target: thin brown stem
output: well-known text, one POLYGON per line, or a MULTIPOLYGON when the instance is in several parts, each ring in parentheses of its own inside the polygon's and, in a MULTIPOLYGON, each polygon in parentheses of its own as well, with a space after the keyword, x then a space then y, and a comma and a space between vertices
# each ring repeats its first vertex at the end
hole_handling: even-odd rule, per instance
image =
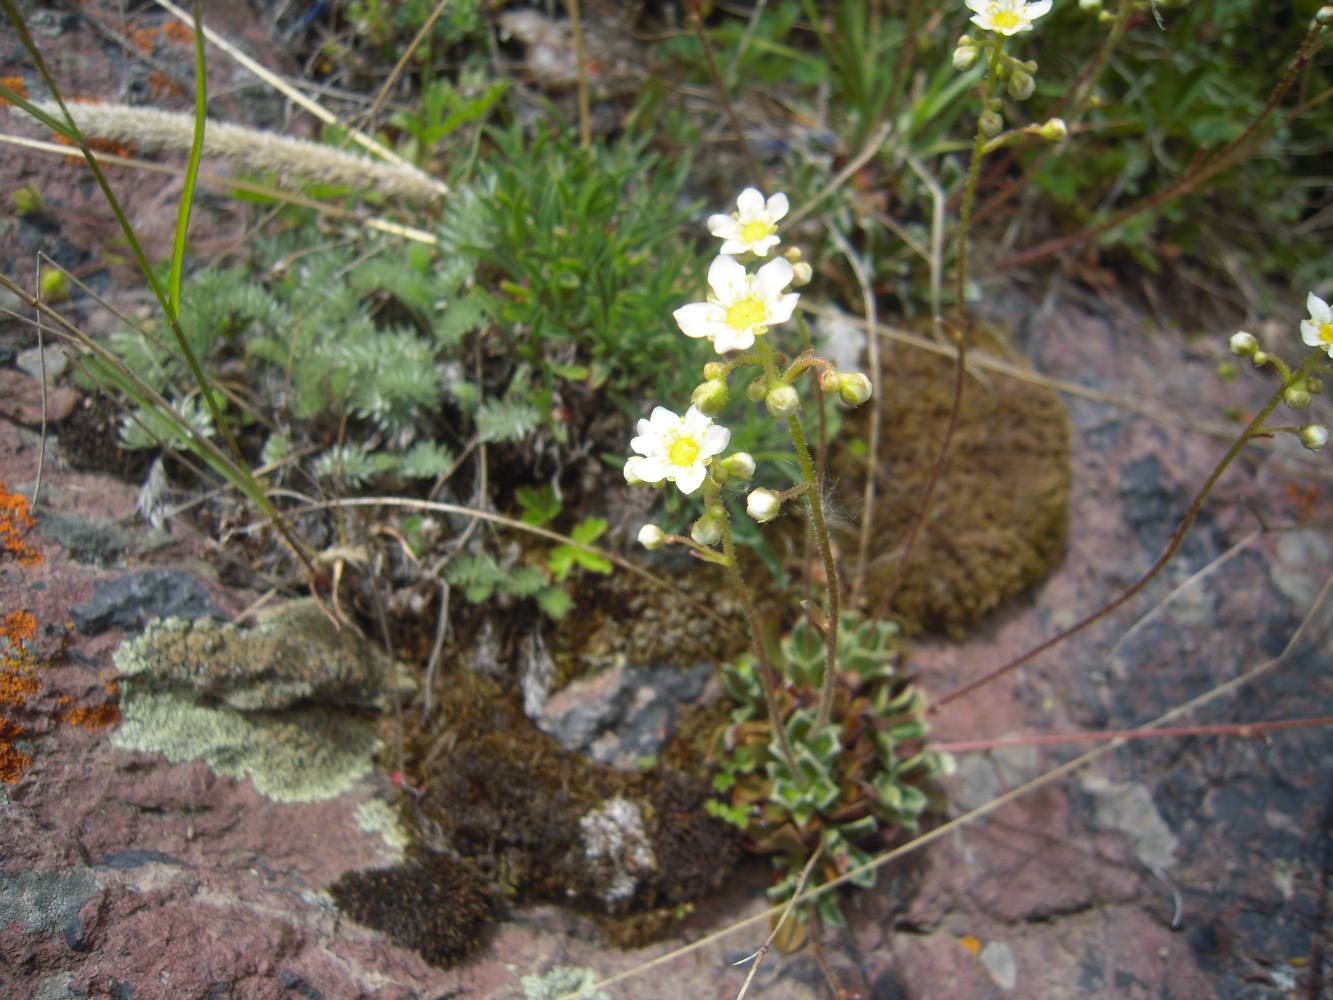
POLYGON ((776 697, 781 681, 768 656, 760 620, 750 592, 741 573, 737 560, 729 515, 723 506, 721 515, 722 533, 727 568, 734 589, 742 604, 749 628, 751 642, 759 672, 767 712, 785 762, 793 776, 802 781, 804 772, 799 769, 786 729, 785 721, 779 708, 776 697))
POLYGON ((996 270, 1006 270, 1026 265, 1086 242, 1122 225, 1130 219, 1191 191, 1253 150, 1266 137, 1259 133, 1263 124, 1298 78, 1319 44, 1323 27, 1315 21, 1305 37, 1292 62, 1260 111, 1243 132, 1215 154, 1205 159, 1172 184, 1124 209, 1110 219, 1072 234, 1050 240, 1007 257, 995 264, 996 270))
POLYGON ((923 498, 889 582, 876 610, 876 617, 883 617, 888 614, 904 578, 909 560, 925 523, 935 489, 941 477, 951 443, 959 422, 966 369, 966 353, 964 341, 957 331, 950 330, 957 349, 955 359, 955 382, 950 415, 940 447, 927 482, 923 498))
POLYGON ((577 96, 580 130, 580 144, 583 149, 589 149, 591 145, 591 130, 590 105, 587 72, 585 39, 581 15, 580 0, 567 0, 567 4, 575 46, 576 71, 577 75, 577 96))
POLYGON ((713 49, 704 24, 700 9, 700 0, 687 0, 687 19, 699 42, 710 78, 725 112, 737 137, 738 145, 752 175, 756 179, 761 176, 760 166, 747 141, 743 125, 732 102, 725 82, 718 67, 713 49))
MULTIPOLYGON (((1180 548, 1206 500, 1221 477, 1248 442, 1260 431, 1263 423, 1281 402, 1286 383, 1285 381, 1234 442, 1210 474, 1194 498, 1166 548, 1145 574, 1128 588, 1097 610, 1043 642, 978 678, 945 694, 930 705, 929 712, 933 714, 949 703, 966 695, 1033 660, 1046 651, 1078 633, 1125 604, 1145 588, 1169 562, 1180 548)), ((1316 350, 1305 359, 1293 377, 1300 377, 1316 357, 1323 353, 1316 350)))
POLYGON ((987 137, 984 125, 996 84, 1003 55, 1003 42, 998 39, 991 39, 992 55, 982 97, 982 108, 978 120, 968 171, 960 217, 956 266, 956 307, 961 321, 966 317, 966 282, 968 246, 974 200, 981 162, 984 155, 987 137))
POLYGON ((1208 736, 1237 736, 1243 738, 1257 737, 1272 732, 1333 726, 1333 715, 1310 718, 1174 727, 1149 730, 1125 729, 1053 734, 932 744, 930 749, 937 752, 960 753, 997 750, 1011 747, 1063 745, 1076 743, 1173 737, 1208 736))
POLYGON ((823 847, 822 843, 813 850, 799 876, 790 899, 772 928, 767 938, 753 957, 749 971, 735 1000, 744 1000, 761 963, 771 949, 773 943, 782 928, 791 915, 809 877, 822 852, 823 847))

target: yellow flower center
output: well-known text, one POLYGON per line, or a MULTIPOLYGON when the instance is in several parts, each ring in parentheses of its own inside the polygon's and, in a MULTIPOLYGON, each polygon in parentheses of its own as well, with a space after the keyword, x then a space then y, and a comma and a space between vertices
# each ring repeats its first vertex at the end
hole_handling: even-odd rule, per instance
POLYGON ((738 331, 747 329, 764 321, 768 312, 767 305, 755 296, 751 296, 737 302, 729 307, 726 312, 726 320, 727 324, 738 331))
POLYGON ((1325 344, 1333 344, 1333 322, 1321 324, 1318 333, 1320 341, 1325 344))
POLYGON ((1018 27, 1021 23, 1021 18, 1019 14, 1011 11, 994 11, 991 16, 991 20, 994 27, 1000 30, 1013 29, 1018 27))
POLYGON ((674 440, 668 450, 668 457, 671 463, 676 466, 687 467, 694 464, 701 450, 698 442, 692 437, 682 435, 674 440))
POLYGON ((755 243, 769 236, 776 228, 773 224, 763 221, 753 221, 743 224, 740 228, 742 242, 755 243))

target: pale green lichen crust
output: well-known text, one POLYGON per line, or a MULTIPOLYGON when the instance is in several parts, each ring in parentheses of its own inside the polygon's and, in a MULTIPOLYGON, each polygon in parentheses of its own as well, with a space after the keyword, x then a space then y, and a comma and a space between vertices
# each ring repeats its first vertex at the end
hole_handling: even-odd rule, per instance
POLYGON ((258 793, 280 802, 307 802, 335 797, 349 790, 358 779, 370 771, 378 742, 369 721, 349 713, 317 708, 282 713, 242 712, 223 706, 205 708, 181 693, 142 691, 127 684, 120 704, 122 724, 112 736, 112 744, 122 749, 159 753, 176 763, 203 758, 217 775, 238 780, 251 779, 258 793))

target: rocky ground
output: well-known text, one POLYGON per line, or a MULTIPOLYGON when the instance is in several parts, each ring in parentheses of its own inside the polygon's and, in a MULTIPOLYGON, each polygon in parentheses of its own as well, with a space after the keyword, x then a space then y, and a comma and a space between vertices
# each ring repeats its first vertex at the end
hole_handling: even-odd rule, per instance
MULTIPOLYGON (((727 889, 697 906, 670 940, 639 950, 610 949, 594 921, 550 905, 519 908, 493 929, 476 958, 445 972, 339 915, 326 890, 343 874, 400 860, 404 843, 387 806, 399 791, 366 752, 330 759, 300 742, 310 723, 283 721, 275 742, 296 756, 284 782, 238 752, 256 742, 253 711, 281 714, 285 706, 234 699, 186 731, 209 739, 165 741, 124 696, 126 659, 112 654, 155 617, 228 620, 258 597, 218 583, 211 541, 181 517, 161 532, 136 517, 138 482, 70 467, 58 442, 89 403, 61 379, 35 525, 25 536, 42 561, 0 560, 0 614, 30 612, 38 630, 0 684, 6 775, 0 802, 0 994, 17 997, 214 998, 548 998, 635 969, 686 944, 700 946, 603 988, 606 997, 734 997, 764 925, 713 936, 763 908, 764 863, 743 865, 727 889)), ((1127 745, 884 868, 877 887, 848 900, 850 927, 826 941, 832 964, 848 987, 866 997, 1318 997, 1333 979, 1327 941, 1333 844, 1333 735, 1319 728, 1255 737, 1170 738, 1127 745)), ((1148 721, 1285 652, 1264 677, 1178 720, 1180 724, 1326 715, 1333 703, 1329 604, 1317 605, 1333 567, 1328 464, 1284 440, 1254 446, 1223 479, 1176 563, 1133 604, 1015 674, 945 708, 932 721, 941 741, 1129 727, 1148 721)), ((1086 398, 1066 397, 1076 437, 1069 551, 1057 572, 1028 599, 989 620, 966 641, 920 641, 912 658, 926 692, 938 697, 1069 624, 1129 584, 1150 565, 1227 443, 1181 421, 1222 424, 1224 407, 1257 408, 1269 387, 1246 370, 1232 386, 1215 377, 1228 330, 1186 346, 1176 335, 1145 333, 1136 317, 1052 282, 1043 296, 992 288, 987 307, 1041 373, 1148 404, 1156 418, 1086 398)), ((651 751, 702 677, 639 664, 561 695, 566 736, 602 760, 624 765, 651 751)), ((0 188, 38 181, 53 209, 43 223, 6 221, 23 253, 50 246, 76 269, 102 256, 111 231, 97 197, 61 159, 0 148, 0 188)), ((29 336, 11 322, 0 327, 0 484, 30 497, 38 458, 39 381, 24 355, 29 336)), ((61 44, 60 68, 75 91, 151 85, 145 64, 76 16, 38 12, 38 42, 61 44)), ((964 754, 946 788, 958 816, 1080 753, 1085 747, 1028 747, 964 754)), ((810 952, 764 960, 750 995, 797 998, 827 995, 810 952)), ((152 230, 172 192, 120 174, 134 220, 152 230)), ((219 26, 277 66, 276 44, 239 13, 219 26)), ((320 711, 350 712, 356 683, 316 683, 320 711)), ((237 221, 225 203, 205 202, 202 233, 224 236, 237 221)), ((217 91, 236 106, 245 82, 217 59, 217 91)), ((24 65, 6 36, 0 76, 24 65)), ((83 301, 74 308, 95 327, 97 310, 83 301)), ((99 269, 106 290, 127 287, 99 269)))

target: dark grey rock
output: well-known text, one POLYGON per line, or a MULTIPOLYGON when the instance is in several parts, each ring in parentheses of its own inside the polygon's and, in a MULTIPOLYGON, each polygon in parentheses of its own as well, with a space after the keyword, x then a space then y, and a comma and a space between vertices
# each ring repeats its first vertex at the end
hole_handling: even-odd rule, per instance
POLYGON ((69 940, 68 926, 79 920, 79 910, 98 893, 100 886, 93 874, 85 867, 59 870, 0 872, 0 912, 6 920, 19 922, 30 935, 41 932, 62 933, 69 940))
POLYGON ((223 619, 227 616, 213 601, 203 584, 189 572, 171 569, 152 569, 132 573, 97 583, 93 599, 70 609, 70 614, 80 634, 91 636, 116 628, 126 631, 139 631, 150 619, 171 617, 189 619, 210 618, 223 619))
POLYGON ((38 523, 38 531, 41 536, 65 547, 74 561, 105 567, 117 564, 129 546, 130 540, 128 533, 113 522, 93 520, 79 517, 68 517, 53 513, 44 512, 38 523))

